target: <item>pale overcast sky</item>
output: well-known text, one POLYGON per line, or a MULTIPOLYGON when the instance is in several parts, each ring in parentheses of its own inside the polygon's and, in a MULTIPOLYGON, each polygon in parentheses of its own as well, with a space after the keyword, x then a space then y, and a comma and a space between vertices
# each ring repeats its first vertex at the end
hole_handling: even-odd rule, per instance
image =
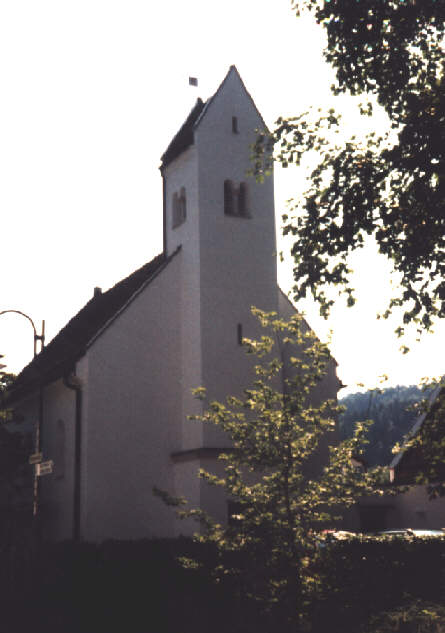
MULTIPOLYGON (((161 251, 162 199, 159 169, 160 157, 198 96, 206 98, 214 92, 231 64, 235 64, 269 126, 280 115, 297 114, 311 104, 325 106, 331 102, 329 87, 333 75, 322 59, 323 36, 319 28, 306 19, 298 21, 290 11, 290 0, 227 0, 223 3, 196 0, 156 3, 145 0, 15 0, 0 4, 0 178, 1 254, 0 309, 19 309, 32 316, 38 327, 45 318, 48 342, 92 295, 95 285, 107 289, 161 251), (188 76, 199 77, 198 89, 188 86, 188 76)), ((435 336, 426 337, 408 356, 401 356, 392 331, 395 325, 376 321, 375 314, 387 297, 387 265, 373 256, 371 247, 354 260, 361 300, 354 311, 338 305, 329 324, 322 322, 308 303, 308 320, 322 338, 333 327, 332 350, 339 363, 338 375, 348 386, 361 381, 372 387, 381 373, 388 373, 391 384, 414 383, 423 376, 442 373, 441 357, 445 339, 445 329, 442 325, 435 336)), ((28 322, 15 315, 0 316, 0 350, 10 371, 17 371, 32 358, 32 333, 28 322)), ((276 172, 276 209, 278 222, 286 200, 302 182, 296 172, 276 172)), ((280 282, 286 291, 290 289, 290 261, 280 266, 280 282)), ((355 126, 351 113, 347 125, 355 126)))

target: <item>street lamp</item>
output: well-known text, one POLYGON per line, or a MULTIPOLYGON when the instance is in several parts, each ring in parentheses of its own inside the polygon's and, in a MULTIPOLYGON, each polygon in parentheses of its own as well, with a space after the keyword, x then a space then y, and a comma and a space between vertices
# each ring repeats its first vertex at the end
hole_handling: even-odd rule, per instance
MULTIPOLYGON (((38 334, 32 318, 20 310, 9 309, 7 310, 0 311, 0 316, 4 314, 11 313, 19 314, 27 319, 32 325, 34 336, 33 357, 35 358, 37 354, 37 342, 41 341, 40 352, 43 350, 45 338, 45 321, 42 320, 41 334, 38 334)), ((42 429, 43 411, 43 393, 42 384, 39 387, 38 418, 35 441, 35 455, 40 453, 42 429)), ((34 475, 33 496, 33 516, 37 517, 39 490, 37 468, 36 466, 34 475)))
POLYGON ((34 334, 34 358, 37 354, 37 341, 41 341, 41 346, 40 350, 41 352, 44 346, 45 334, 45 322, 46 321, 42 320, 42 324, 41 335, 37 334, 37 330, 33 321, 28 315, 18 310, 9 309, 7 310, 0 311, 0 316, 4 314, 11 313, 15 313, 20 315, 26 318, 31 324, 33 328, 34 334))

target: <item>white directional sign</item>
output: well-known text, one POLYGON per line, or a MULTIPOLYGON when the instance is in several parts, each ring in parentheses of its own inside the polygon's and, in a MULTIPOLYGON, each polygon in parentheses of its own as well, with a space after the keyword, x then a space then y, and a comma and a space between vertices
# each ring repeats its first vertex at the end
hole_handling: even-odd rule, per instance
POLYGON ((29 464, 33 465, 34 464, 38 464, 42 462, 43 458, 43 454, 40 452, 39 452, 31 455, 30 455, 28 460, 29 464))
POLYGON ((48 460, 48 461, 37 464, 36 465, 36 472, 37 476, 41 476, 49 474, 51 474, 53 470, 53 466, 54 464, 53 460, 48 460))

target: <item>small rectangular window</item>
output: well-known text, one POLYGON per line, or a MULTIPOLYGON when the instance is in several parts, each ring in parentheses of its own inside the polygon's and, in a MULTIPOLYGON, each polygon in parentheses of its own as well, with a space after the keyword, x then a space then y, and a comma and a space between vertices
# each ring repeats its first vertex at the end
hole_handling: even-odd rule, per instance
POLYGON ((172 205, 172 228, 176 228, 186 221, 186 192, 183 186, 178 194, 178 192, 173 193, 172 205))
POLYGON ((237 134, 239 133, 238 126, 238 119, 236 116, 232 116, 232 133, 237 134))

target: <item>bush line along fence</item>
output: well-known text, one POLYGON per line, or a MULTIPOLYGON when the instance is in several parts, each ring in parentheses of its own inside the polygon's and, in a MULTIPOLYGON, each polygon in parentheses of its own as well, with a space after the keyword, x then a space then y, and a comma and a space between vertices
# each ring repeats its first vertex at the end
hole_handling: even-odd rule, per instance
MULTIPOLYGON (((224 585, 213 585, 208 569, 216 562, 215 552, 188 539, 164 540, 110 541, 98 545, 66 543, 33 547, 4 547, 0 553, 1 612, 0 633, 111 633, 182 633, 273 633, 273 612, 268 619, 261 616, 258 604, 242 595, 232 578, 224 585), (182 556, 198 559, 204 563, 200 569, 185 569, 177 559, 182 556)), ((367 538, 333 543, 318 550, 307 563, 314 580, 307 604, 307 619, 312 633, 356 633, 373 615, 421 600, 445 604, 445 543, 444 539, 416 540, 375 540, 367 538)))

